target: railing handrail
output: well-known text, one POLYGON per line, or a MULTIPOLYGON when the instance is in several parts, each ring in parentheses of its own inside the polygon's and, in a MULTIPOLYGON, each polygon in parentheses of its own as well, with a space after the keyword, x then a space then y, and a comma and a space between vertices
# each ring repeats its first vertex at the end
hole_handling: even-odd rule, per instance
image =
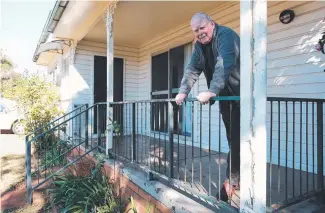
POLYGON ((26 136, 26 143, 30 143, 34 141, 45 134, 46 134, 54 129, 55 129, 60 126, 66 123, 71 120, 80 115, 88 110, 92 109, 93 108, 97 105, 102 104, 107 104, 107 102, 101 102, 97 103, 89 107, 70 118, 55 126, 42 133, 37 135, 31 139, 29 140, 27 140, 29 136, 26 136))
MULTIPOLYGON (((177 100, 174 98, 171 99, 155 99, 147 100, 129 101, 111 102, 108 103, 111 104, 125 104, 140 103, 144 103, 161 102, 172 102, 177 100)), ((238 101, 240 100, 240 96, 221 96, 219 97, 214 97, 209 100, 212 101, 218 101, 225 100, 238 101)), ((197 98, 186 98, 185 101, 193 102, 194 101, 198 101, 197 98)))
POLYGON ((36 130, 35 130, 27 135, 25 136, 27 137, 31 136, 31 135, 36 133, 38 131, 48 126, 61 119, 67 116, 76 111, 85 106, 87 106, 87 104, 84 104, 79 107, 67 113, 66 113, 62 116, 61 116, 58 118, 48 123, 41 127, 40 127, 36 130))
POLYGON ((325 102, 325 99, 308 98, 299 98, 283 97, 267 97, 267 101, 280 101, 297 102, 325 102))
MULTIPOLYGON (((146 103, 153 102, 167 102, 176 101, 176 99, 153 99, 151 100, 147 100, 131 101, 111 102, 98 102, 82 111, 70 118, 57 125, 42 133, 36 136, 29 140, 26 140, 26 143, 30 143, 32 142, 51 131, 73 119, 83 113, 90 109, 94 108, 97 105, 104 104, 108 105, 113 104, 126 104, 137 103, 141 103, 148 102, 146 103)), ((240 97, 238 96, 222 96, 218 97, 214 97, 209 100, 213 101, 228 100, 233 100, 235 101, 240 100, 240 97)), ((185 101, 197 101, 197 98, 186 98, 185 101)), ((29 139, 27 138, 31 135, 27 135, 26 138, 29 139)))

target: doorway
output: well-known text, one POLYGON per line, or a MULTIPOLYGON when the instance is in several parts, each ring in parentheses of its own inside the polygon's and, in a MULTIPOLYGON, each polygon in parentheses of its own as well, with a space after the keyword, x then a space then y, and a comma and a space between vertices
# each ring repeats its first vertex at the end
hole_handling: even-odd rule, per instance
MULTIPOLYGON (((93 91, 94 104, 101 102, 107 102, 107 56, 94 56, 94 93, 93 91)), ((113 67, 113 102, 123 101, 124 75, 124 58, 114 58, 113 67)), ((113 107, 113 120, 118 122, 123 126, 123 113, 117 116, 116 112, 121 109, 119 108, 117 111, 117 107, 113 107)), ((106 123, 106 105, 101 105, 99 117, 101 118, 100 124, 106 123)), ((96 135, 97 133, 97 106, 94 109, 94 124, 93 128, 96 135)), ((119 112, 124 112, 120 111, 119 112)))

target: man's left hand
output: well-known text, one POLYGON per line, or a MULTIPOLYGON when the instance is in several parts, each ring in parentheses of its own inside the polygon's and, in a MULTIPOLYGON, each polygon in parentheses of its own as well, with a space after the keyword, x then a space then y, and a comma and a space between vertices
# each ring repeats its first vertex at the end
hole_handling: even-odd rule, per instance
POLYGON ((202 92, 198 95, 200 96, 197 96, 198 101, 202 104, 206 104, 209 103, 210 98, 215 97, 216 97, 216 94, 209 91, 205 91, 207 92, 202 92))

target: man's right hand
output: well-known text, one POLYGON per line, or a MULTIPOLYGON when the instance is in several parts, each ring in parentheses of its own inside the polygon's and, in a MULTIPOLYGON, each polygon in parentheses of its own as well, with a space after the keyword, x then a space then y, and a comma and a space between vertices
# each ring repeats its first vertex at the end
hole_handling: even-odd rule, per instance
POLYGON ((183 105, 181 104, 185 101, 183 100, 188 96, 185 94, 179 94, 175 97, 176 103, 176 104, 181 105, 183 105))

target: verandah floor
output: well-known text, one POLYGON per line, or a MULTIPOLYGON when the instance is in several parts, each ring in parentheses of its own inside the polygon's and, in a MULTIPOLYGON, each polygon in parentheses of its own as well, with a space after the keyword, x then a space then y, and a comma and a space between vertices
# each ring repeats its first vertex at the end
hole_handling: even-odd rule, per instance
MULTIPOLYGON (((211 151, 209 156, 209 150, 191 146, 192 141, 187 141, 187 145, 174 142, 173 153, 173 177, 179 181, 183 182, 182 186, 194 193, 209 195, 209 187, 211 187, 210 195, 215 196, 218 192, 220 187, 226 177, 227 159, 227 154, 211 151)), ((270 164, 267 164, 267 206, 293 198, 293 195, 298 196, 307 192, 311 192, 317 189, 317 174, 309 173, 295 169, 285 167, 272 164, 271 169, 272 173, 270 176, 270 164)), ((168 171, 170 167, 168 152, 168 140, 165 140, 165 136, 160 137, 160 139, 141 135, 137 135, 135 139, 136 145, 136 161, 140 164, 145 165, 154 171, 168 176, 168 171)), ((118 155, 130 160, 132 155, 132 144, 133 140, 131 136, 121 136, 114 139, 114 147, 113 152, 118 155)))

